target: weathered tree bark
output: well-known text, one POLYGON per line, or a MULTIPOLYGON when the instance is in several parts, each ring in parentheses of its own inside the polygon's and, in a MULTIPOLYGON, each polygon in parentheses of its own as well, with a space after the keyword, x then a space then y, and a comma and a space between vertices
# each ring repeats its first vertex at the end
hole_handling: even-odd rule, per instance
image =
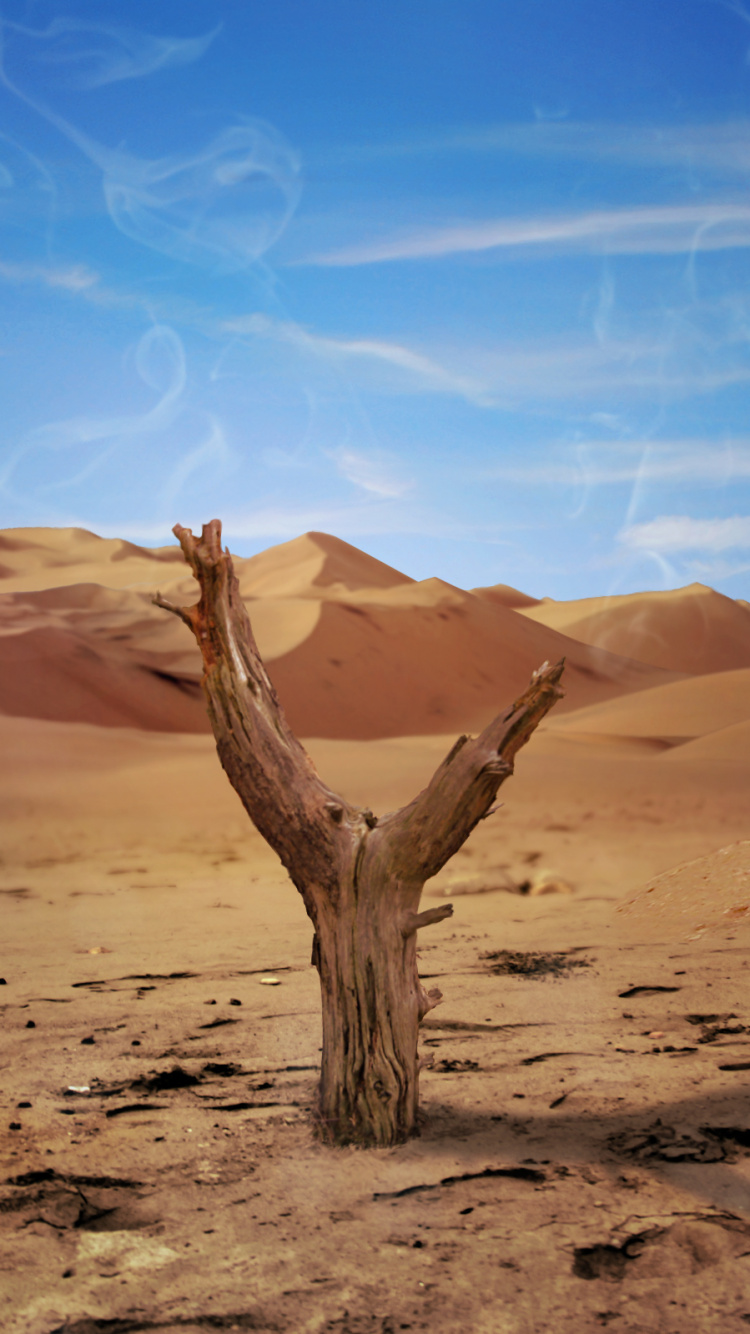
POLYGON ((452 904, 419 912, 422 887, 461 846, 480 819, 488 815, 499 786, 512 773, 514 756, 559 697, 563 662, 536 671, 527 690, 477 738, 459 737, 428 785, 409 805, 378 820, 370 810, 353 806, 326 786, 288 724, 260 657, 228 552, 222 550, 219 520, 204 526, 200 540, 179 524, 173 528, 202 592, 197 605, 177 609, 157 594, 155 603, 179 615, 194 632, 204 659, 203 689, 221 763, 255 826, 277 852, 302 897, 314 928, 312 961, 320 974, 323 1020, 323 1048, 318 1110, 320 1133, 327 1142, 386 1146, 402 1141, 415 1130, 418 1105, 418 1027, 424 1015, 442 999, 439 990, 424 991, 417 973, 416 932, 453 914, 452 904))

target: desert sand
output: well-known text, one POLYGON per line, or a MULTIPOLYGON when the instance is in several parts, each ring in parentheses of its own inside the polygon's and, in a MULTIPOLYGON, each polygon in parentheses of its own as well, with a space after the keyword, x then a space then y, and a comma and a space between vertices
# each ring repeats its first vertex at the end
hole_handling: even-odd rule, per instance
POLYGON ((380 813, 412 799, 462 730, 474 732, 518 695, 541 662, 566 656, 565 697, 534 735, 500 794, 503 804, 425 890, 425 901, 451 899, 454 918, 420 933, 421 970, 445 996, 422 1026, 422 1135, 390 1151, 329 1150, 316 1142, 311 1116, 321 1041, 317 974, 310 964, 311 924, 281 865, 247 820, 218 763, 199 688, 200 663, 186 627, 150 602, 157 588, 174 602, 191 602, 196 588, 176 546, 153 551, 75 530, 26 529, 0 533, 0 785, 4 1094, 0 1326, 10 1334, 78 1334, 247 1329, 337 1334, 390 1334, 401 1329, 509 1334, 595 1331, 684 1334, 746 1329, 750 1316, 750 824, 750 611, 703 586, 567 604, 535 600, 505 585, 466 592, 435 578, 418 582, 329 535, 309 534, 236 564, 258 642, 289 718, 330 787, 380 813))
POLYGON ((620 653, 626 652, 644 662, 669 669, 696 674, 724 671, 747 665, 750 648, 750 609, 745 601, 730 599, 706 586, 697 583, 678 590, 586 599, 562 603, 547 598, 531 605, 509 602, 537 623, 556 629, 585 643, 620 653))

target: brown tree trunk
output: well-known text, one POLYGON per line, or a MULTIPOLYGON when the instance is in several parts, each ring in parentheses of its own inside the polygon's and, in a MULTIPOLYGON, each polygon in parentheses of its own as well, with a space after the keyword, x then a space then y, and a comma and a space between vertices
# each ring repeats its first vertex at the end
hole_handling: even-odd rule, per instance
POLYGON ((416 931, 451 916, 452 904, 418 912, 423 883, 437 873, 489 811, 500 784, 513 770, 513 757, 562 693, 559 683, 564 663, 538 669, 525 693, 475 739, 460 737, 427 786, 409 805, 378 820, 371 811, 353 806, 326 787, 297 738, 292 734, 259 655, 228 552, 221 550, 221 526, 217 519, 204 527, 200 540, 178 524, 174 530, 201 589, 200 602, 189 608, 176 608, 157 595, 157 604, 181 616, 197 637, 204 660, 203 688, 221 762, 254 824, 278 854, 301 894, 314 928, 312 960, 320 975, 323 1018, 323 1046, 318 1115, 321 1135, 327 1142, 387 1146, 404 1140, 415 1129, 418 1106, 418 1027, 425 1014, 442 999, 438 990, 426 994, 417 974, 416 931))

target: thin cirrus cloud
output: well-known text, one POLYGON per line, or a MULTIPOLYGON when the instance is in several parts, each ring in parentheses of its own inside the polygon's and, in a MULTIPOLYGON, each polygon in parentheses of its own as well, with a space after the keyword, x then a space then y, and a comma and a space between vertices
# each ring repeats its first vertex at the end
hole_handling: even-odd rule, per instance
POLYGON ((394 261, 443 258, 451 255, 532 248, 593 250, 627 254, 657 254, 688 253, 698 250, 719 250, 750 247, 750 205, 729 203, 697 204, 593 210, 579 214, 470 222, 439 228, 425 228, 388 239, 356 245, 307 257, 293 263, 329 267, 350 267, 394 261))
POLYGON ((298 161, 282 137, 264 123, 249 120, 244 123, 228 126, 196 152, 149 161, 92 146, 89 154, 104 170, 104 194, 113 223, 128 237, 167 256, 223 272, 236 272, 257 261, 282 233, 295 208, 299 194, 298 161))
POLYGON ((455 395, 481 406, 491 406, 484 383, 476 378, 451 369, 435 359, 399 343, 370 338, 348 339, 313 333, 290 321, 277 320, 260 312, 221 321, 220 332, 244 336, 260 336, 289 345, 329 365, 355 367, 375 367, 390 374, 396 387, 406 392, 420 390, 455 395))
POLYGON ((563 461, 547 460, 534 466, 507 464, 496 466, 483 475, 493 479, 538 486, 579 485, 583 483, 590 486, 629 484, 634 482, 676 484, 710 483, 723 486, 735 479, 750 478, 750 441, 693 440, 687 441, 633 443, 625 447, 607 442, 572 443, 567 447, 571 457, 563 461))
POLYGON ((479 153, 503 152, 517 155, 584 160, 647 168, 686 167, 694 171, 699 168, 713 174, 744 175, 750 165, 750 123, 743 119, 710 123, 675 125, 561 121, 519 125, 499 125, 446 136, 442 142, 443 149, 479 153))
MULTIPOLYGON (((249 511, 225 511, 222 523, 224 537, 228 542, 265 540, 284 541, 310 531, 324 531, 355 540, 363 535, 371 536, 393 534, 462 540, 480 538, 497 544, 497 534, 495 525, 463 522, 450 513, 436 512, 411 504, 405 505, 392 498, 372 497, 365 500, 339 504, 322 503, 307 505, 261 505, 249 511)), ((162 522, 138 522, 98 523, 97 532, 102 536, 116 536, 135 541, 154 542, 168 541, 172 521, 166 514, 162 522)), ((200 527, 201 517, 198 511, 193 525, 200 527)), ((85 526, 84 520, 76 520, 79 526, 85 526)))
POLYGON ((168 257, 217 272, 235 273, 255 263, 280 236, 297 206, 301 186, 299 158, 276 128, 254 117, 238 117, 203 144, 182 153, 146 159, 94 139, 48 104, 49 80, 41 79, 42 96, 34 91, 34 76, 45 63, 84 66, 95 49, 94 81, 80 86, 90 88, 104 82, 143 77, 172 62, 187 63, 202 55, 214 34, 195 41, 148 37, 137 33, 62 20, 40 31, 0 21, 0 35, 9 34, 12 40, 0 49, 0 82, 79 150, 101 174, 102 189, 111 220, 121 232, 135 242, 168 257), (101 48, 89 46, 94 37, 100 40, 101 48), (61 49, 59 39, 62 34, 67 38, 61 49))
POLYGON ((333 456, 338 471, 347 481, 373 495, 384 498, 399 498, 414 486, 413 481, 398 476, 389 460, 370 454, 365 455, 350 449, 343 448, 333 456))
POLYGON ((187 328, 195 328, 205 333, 209 324, 208 314, 188 297, 160 294, 156 296, 150 291, 138 291, 135 285, 117 287, 103 283, 101 275, 84 263, 76 263, 59 266, 26 262, 0 261, 0 280, 15 285, 39 284, 55 293, 106 309, 141 312, 149 322, 157 324, 178 323, 187 328))
POLYGON ((36 29, 6 20, 3 25, 7 31, 39 44, 36 50, 32 44, 29 60, 39 65, 47 83, 57 74, 59 82, 66 87, 89 91, 108 84, 147 76, 165 67, 193 63, 204 54, 220 30, 221 24, 202 37, 192 39, 162 38, 127 28, 88 23, 65 16, 52 21, 46 29, 36 29))
POLYGON ((700 519, 678 515, 664 515, 643 523, 635 524, 625 528, 618 535, 619 543, 635 551, 664 553, 668 552, 697 551, 717 553, 729 550, 750 548, 750 517, 736 515, 731 517, 706 519, 700 519))
POLYGON ((502 155, 549 159, 566 159, 622 167, 686 169, 692 174, 699 169, 714 178, 745 177, 750 165, 750 121, 742 119, 679 125, 598 121, 538 120, 532 122, 494 124, 386 143, 353 145, 316 155, 316 162, 324 166, 330 161, 345 166, 390 159, 442 155, 502 155))
MULTIPOLYGON (((513 408, 531 399, 536 403, 567 402, 614 393, 639 396, 657 391, 680 397, 692 397, 748 381, 750 372, 742 357, 732 356, 728 361, 694 364, 690 346, 683 347, 673 333, 669 344, 646 340, 571 343, 567 340, 547 344, 447 347, 431 353, 383 338, 346 338, 317 333, 292 322, 257 312, 220 321, 185 298, 169 300, 111 288, 87 265, 54 266, 0 261, 0 279, 17 284, 36 283, 102 307, 141 308, 150 318, 160 323, 177 320, 215 339, 229 336, 266 338, 307 356, 311 362, 344 372, 348 381, 365 390, 408 395, 419 393, 452 396, 484 409, 513 408)), ((711 477, 721 468, 697 444, 690 459, 653 458, 648 466, 654 476, 692 475, 698 480, 711 477)), ((601 481, 628 480, 631 465, 603 465, 601 481)), ((526 481, 527 468, 503 465, 498 474, 509 480, 526 481)), ((573 465, 553 463, 548 480, 569 481, 573 465)), ((743 445, 738 444, 734 472, 745 476, 743 445)))
POLYGON ((688 398, 749 380, 750 371, 743 358, 735 356, 719 364, 694 364, 690 347, 682 347, 675 334, 668 341, 642 340, 572 343, 566 339, 542 344, 448 347, 436 352, 417 351, 400 342, 369 338, 342 338, 311 332, 294 323, 255 313, 220 321, 216 332, 267 338, 296 349, 323 365, 346 370, 348 379, 362 389, 395 394, 425 393, 454 396, 482 409, 515 408, 522 403, 566 402, 606 395, 647 396, 657 392, 688 398))
POLYGON ((5 262, 0 260, 0 278, 13 283, 40 283, 50 288, 63 290, 75 294, 86 293, 99 284, 100 276, 84 264, 76 264, 65 267, 52 267, 38 264, 5 262))
POLYGON ((181 340, 174 330, 165 326, 154 326, 142 336, 135 351, 134 362, 138 374, 147 386, 159 394, 157 402, 146 413, 100 418, 82 416, 47 423, 31 432, 8 457, 0 474, 0 491, 11 491, 18 473, 30 465, 38 470, 38 457, 41 451, 61 453, 74 460, 74 469, 65 469, 62 480, 46 484, 42 489, 47 492, 77 485, 98 470, 116 451, 128 448, 138 438, 157 434, 174 421, 179 412, 187 378, 184 350, 181 340))
POLYGON ((717 360, 718 351, 729 348, 729 338, 718 344, 712 361, 696 360, 690 336, 679 337, 673 333, 653 339, 609 340, 602 342, 574 342, 562 341, 516 346, 503 345, 490 349, 474 348, 471 361, 480 377, 485 401, 490 405, 514 406, 530 402, 568 402, 618 396, 647 398, 666 393, 675 398, 689 398, 748 381, 750 370, 741 354, 717 360))
MULTIPOLYGON (((153 406, 145 412, 104 418, 76 417, 49 423, 27 434, 0 470, 0 494, 13 499, 17 486, 28 485, 30 477, 38 503, 44 506, 60 504, 59 498, 108 468, 128 470, 135 448, 158 439, 180 420, 181 431, 198 442, 184 449, 178 461, 165 472, 154 459, 152 492, 158 495, 159 508, 169 514, 184 495, 201 489, 201 483, 234 470, 238 461, 227 440, 221 421, 209 411, 195 411, 185 396, 188 378, 185 354, 180 336, 169 326, 155 325, 141 337, 133 352, 133 365, 143 383, 158 396, 153 406), (37 478, 51 474, 50 455, 57 456, 52 479, 41 482, 37 478), (43 453, 48 456, 40 468, 43 453)), ((141 535, 144 540, 160 540, 171 526, 144 524, 141 535)))

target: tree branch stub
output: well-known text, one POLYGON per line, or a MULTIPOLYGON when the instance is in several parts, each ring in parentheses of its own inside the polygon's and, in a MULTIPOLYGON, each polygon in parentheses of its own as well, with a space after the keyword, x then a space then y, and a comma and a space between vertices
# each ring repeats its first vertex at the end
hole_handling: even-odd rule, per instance
POLYGON ((401 928, 402 936, 407 937, 414 934, 419 930, 430 925, 439 923, 453 916, 453 905, 449 903, 417 913, 413 912, 407 912, 402 920, 401 928))

